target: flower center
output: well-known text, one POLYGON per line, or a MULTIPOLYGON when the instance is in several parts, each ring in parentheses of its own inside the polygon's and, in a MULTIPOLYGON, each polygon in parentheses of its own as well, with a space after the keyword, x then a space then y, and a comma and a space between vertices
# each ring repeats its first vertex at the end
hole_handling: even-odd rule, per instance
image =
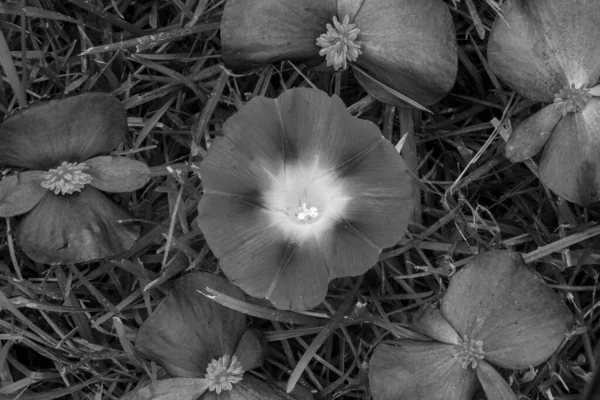
POLYGON ((217 360, 213 359, 207 368, 205 377, 209 382, 209 390, 214 391, 218 394, 225 390, 230 390, 234 387, 232 385, 243 380, 244 371, 240 362, 238 361, 236 356, 230 356, 227 354, 217 360))
POLYGON ((307 203, 303 202, 300 207, 297 208, 295 214, 296 218, 301 221, 310 221, 316 219, 319 215, 319 211, 317 207, 307 207, 307 203))
POLYGON ((41 186, 57 194, 71 194, 75 192, 80 192, 86 184, 88 184, 92 181, 92 177, 88 173, 82 172, 90 168, 84 163, 74 163, 62 162, 62 164, 55 169, 50 169, 43 177, 45 180, 41 182, 41 186))
POLYGON ((557 104, 561 111, 564 117, 567 113, 581 112, 592 97, 592 93, 589 93, 589 89, 581 88, 577 90, 572 84, 571 87, 567 87, 554 94, 554 103, 557 104))
POLYGON ((347 14, 343 19, 341 24, 335 15, 333 18, 333 26, 330 24, 326 24, 327 32, 319 36, 316 42, 318 46, 323 47, 319 52, 319 55, 326 56, 326 61, 328 66, 333 65, 335 70, 341 69, 347 69, 347 61, 355 61, 361 53, 361 42, 357 40, 360 29, 356 28, 354 24, 350 24, 349 17, 347 14))
POLYGON ((460 350, 453 356, 459 358, 460 365, 465 369, 470 365, 474 369, 477 367, 479 360, 484 359, 485 353, 483 350, 483 342, 480 340, 475 340, 470 338, 464 334, 463 343, 459 345, 460 350))

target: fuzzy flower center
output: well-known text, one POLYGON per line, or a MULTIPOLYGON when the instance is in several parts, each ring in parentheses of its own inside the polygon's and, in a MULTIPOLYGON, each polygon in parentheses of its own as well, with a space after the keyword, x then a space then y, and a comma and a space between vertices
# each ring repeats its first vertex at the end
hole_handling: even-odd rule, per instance
POLYGON ((560 107, 563 116, 569 113, 580 112, 584 109, 588 102, 592 97, 592 93, 589 93, 589 89, 581 88, 577 90, 573 84, 571 87, 567 87, 554 94, 554 103, 560 107))
POLYGON ((297 165, 289 165, 275 175, 271 188, 265 192, 264 199, 265 208, 270 212, 272 224, 278 226, 287 237, 295 241, 301 241, 309 237, 320 238, 323 234, 334 226, 335 222, 341 219, 346 208, 349 198, 342 181, 334 175, 326 171, 329 170, 317 162, 309 163, 305 162, 297 165))
POLYGON ((355 24, 350 24, 349 16, 347 14, 340 23, 336 16, 333 17, 333 27, 330 23, 326 24, 327 32, 318 37, 316 43, 323 48, 319 51, 319 55, 326 56, 326 61, 328 66, 333 65, 335 70, 341 69, 347 69, 347 61, 356 61, 359 55, 362 54, 361 47, 361 42, 357 40, 360 29, 355 28, 355 24))
POLYGON ((464 335, 463 342, 460 346, 459 344, 460 350, 453 356, 459 359, 461 366, 465 369, 470 365, 474 370, 478 365, 479 360, 484 359, 485 353, 483 350, 483 341, 470 338, 466 335, 464 335))
POLYGON ((84 163, 74 163, 62 162, 61 165, 54 169, 50 169, 43 177, 45 180, 40 185, 50 191, 53 191, 55 195, 62 194, 60 195, 70 194, 81 191, 85 185, 90 183, 92 179, 91 175, 82 171, 88 170, 90 168, 84 163))
POLYGON ((236 356, 231 356, 227 354, 217 360, 213 359, 207 368, 205 377, 209 382, 209 391, 215 391, 219 394, 223 391, 231 390, 235 384, 243 380, 244 371, 240 362, 238 361, 236 356))

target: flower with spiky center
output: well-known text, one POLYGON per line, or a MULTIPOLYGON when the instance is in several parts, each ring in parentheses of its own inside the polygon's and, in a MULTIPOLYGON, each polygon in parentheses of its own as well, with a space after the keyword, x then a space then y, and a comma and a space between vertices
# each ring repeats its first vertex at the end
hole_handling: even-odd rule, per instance
POLYGON ((329 281, 335 278, 362 274, 376 263, 382 248, 396 244, 406 229, 412 210, 412 188, 406 166, 392 144, 385 140, 375 124, 352 117, 341 100, 316 89, 293 89, 284 92, 276 100, 257 96, 223 125, 224 136, 212 144, 200 168, 204 193, 199 205, 198 224, 214 254, 219 258, 222 270, 235 284, 254 297, 267 298, 277 307, 283 309, 307 309, 318 305, 325 297, 329 281))
POLYGON ((492 71, 510 87, 526 98, 545 103, 551 103, 527 118, 514 129, 506 145, 506 155, 512 162, 520 162, 534 156, 544 149, 539 161, 539 177, 550 189, 565 199, 585 206, 600 200, 600 61, 600 3, 592 0, 569 2, 549 0, 518 0, 504 3, 501 16, 496 19, 491 32, 488 49, 488 58, 492 71))
POLYGON ((322 64, 324 55, 327 64, 340 71, 352 68, 355 78, 368 93, 379 101, 403 107, 412 106, 416 103, 426 106, 435 103, 451 90, 454 84, 458 63, 455 31, 449 9, 443 0, 251 0, 228 0, 225 5, 221 25, 222 60, 228 68, 242 72, 249 68, 286 60, 322 64))
POLYGON ((213 359, 207 368, 205 378, 210 382, 208 390, 213 391, 219 394, 223 391, 232 390, 233 385, 243 380, 244 371, 241 364, 237 359, 235 355, 232 357, 227 354, 217 360, 213 359))
POLYGON ((369 364, 369 380, 374 400, 471 400, 481 385, 489 398, 516 399, 511 388, 492 365, 510 369, 524 369, 540 364, 553 354, 565 338, 573 323, 573 316, 564 304, 539 276, 528 268, 519 254, 509 251, 491 251, 480 255, 453 276, 439 308, 432 305, 425 307, 415 315, 413 329, 434 341, 422 341, 405 339, 380 345, 375 349, 369 364))
POLYGON ((130 248, 139 235, 139 226, 120 222, 132 218, 131 214, 108 199, 101 191, 116 193, 133 191, 145 185, 149 179, 149 169, 144 163, 127 158, 103 155, 113 150, 124 138, 126 131, 126 118, 124 109, 118 99, 102 93, 85 93, 80 95, 36 103, 13 114, 0 124, 0 165, 27 169, 0 180, 0 217, 12 217, 24 214, 16 231, 17 241, 25 254, 36 261, 48 264, 85 262, 116 255, 130 248))
POLYGON ((361 47, 361 42, 357 39, 360 29, 356 28, 354 24, 350 24, 349 16, 345 15, 341 24, 335 15, 333 18, 333 27, 329 22, 326 26, 327 32, 317 38, 317 45, 323 48, 319 51, 319 55, 326 56, 326 61, 328 66, 333 66, 335 70, 342 69, 347 69, 347 61, 356 61, 359 55, 362 54, 361 47))

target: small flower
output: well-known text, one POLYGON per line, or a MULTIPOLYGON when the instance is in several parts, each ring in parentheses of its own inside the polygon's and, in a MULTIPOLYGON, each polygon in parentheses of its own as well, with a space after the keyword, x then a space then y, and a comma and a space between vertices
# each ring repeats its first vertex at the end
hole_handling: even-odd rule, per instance
POLYGON ((600 125, 600 64, 598 56, 600 52, 600 34, 597 17, 600 12, 600 2, 579 2, 567 3, 558 1, 530 0, 526 2, 504 2, 501 15, 493 25, 488 47, 488 59, 492 71, 510 87, 526 98, 546 103, 551 103, 516 126, 506 145, 506 155, 512 162, 521 162, 534 156, 544 149, 539 162, 539 177, 553 191, 565 199, 585 206, 600 200, 600 137, 598 133, 600 125))
POLYGON ((317 38, 317 45, 324 48, 319 51, 319 55, 326 56, 327 66, 333 66, 335 70, 342 69, 347 69, 347 61, 356 61, 359 55, 362 54, 361 47, 361 42, 356 39, 361 29, 355 28, 355 24, 349 24, 349 16, 345 15, 341 24, 335 15, 333 19, 334 26, 327 24, 327 32, 317 38))
POLYGON ((411 182, 405 164, 392 145, 382 137, 378 128, 372 123, 354 118, 349 114, 341 100, 314 89, 291 89, 273 100, 257 96, 226 122, 223 128, 225 135, 212 144, 200 169, 204 191, 199 207, 198 223, 213 253, 219 258, 222 270, 232 281, 250 295, 268 299, 278 308, 306 309, 318 305, 325 297, 328 282, 336 277, 353 276, 363 273, 377 262, 381 249, 396 244, 406 229, 412 210, 411 182))
POLYGON ((415 315, 413 329, 434 339, 429 342, 404 339, 378 346, 371 357, 369 379, 374 400, 469 400, 473 397, 480 383, 489 398, 516 399, 507 383, 491 365, 509 369, 530 368, 543 362, 555 352, 566 336, 573 322, 573 316, 564 304, 538 275, 528 269, 520 255, 510 251, 491 251, 477 256, 472 262, 454 275, 438 309, 432 306, 426 307, 415 315))
POLYGON ((104 155, 114 149, 123 139, 126 132, 126 118, 124 109, 117 99, 102 93, 85 93, 80 95, 33 104, 9 117, 0 126, 0 165, 25 168, 26 171, 5 177, 0 183, 0 217, 10 217, 26 214, 21 220, 16 233, 17 240, 24 252, 35 261, 52 264, 61 263, 76 263, 114 256, 130 248, 139 235, 139 226, 119 222, 133 218, 131 214, 110 201, 101 191, 116 193, 132 191, 142 187, 149 181, 149 169, 145 164, 131 159, 104 155))
POLYGON ((243 380, 244 371, 241 364, 237 359, 235 355, 232 357, 226 353, 225 355, 217 360, 213 359, 207 368, 205 378, 210 381, 209 390, 214 391, 218 394, 225 390, 232 390, 233 386, 231 386, 243 380))
POLYGON ((448 6, 442 0, 344 0, 326 1, 304 0, 227 0, 221 22, 222 58, 225 65, 232 70, 242 70, 283 60, 322 62, 322 56, 326 57, 327 64, 337 70, 346 70, 349 66, 353 67, 355 77, 367 92, 378 100, 390 104, 407 107, 406 97, 426 107, 438 101, 452 89, 456 77, 458 62, 455 30, 448 6))

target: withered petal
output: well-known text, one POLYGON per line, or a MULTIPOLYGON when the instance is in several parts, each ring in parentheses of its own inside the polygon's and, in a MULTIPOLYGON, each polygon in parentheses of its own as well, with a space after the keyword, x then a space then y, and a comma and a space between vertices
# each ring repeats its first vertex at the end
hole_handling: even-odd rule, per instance
POLYGON ((548 141, 562 115, 561 111, 553 104, 545 107, 541 110, 530 116, 516 127, 512 133, 506 145, 505 154, 512 162, 521 162, 537 154, 548 141))
POLYGON ((10 217, 23 214, 34 208, 41 200, 43 196, 50 193, 46 189, 41 186, 41 182, 44 180, 42 171, 26 171, 10 176, 6 177, 0 181, 0 217, 10 217))
POLYGON ((90 92, 73 96, 47 101, 41 101, 17 112, 0 124, 0 165, 15 166, 39 170, 46 170, 57 167, 63 162, 81 162, 100 154, 110 152, 123 140, 127 127, 125 111, 119 100, 105 93, 90 92))
POLYGON ((125 157, 111 156, 98 156, 85 161, 85 164, 91 169, 84 171, 92 176, 92 180, 90 185, 102 191, 111 193, 130 192, 141 188, 147 184, 150 178, 150 171, 148 167, 145 163, 125 157))
POLYGON ((35 261, 51 264, 70 264, 90 261, 115 256, 131 248, 139 235, 140 225, 127 222, 122 223, 118 221, 134 218, 129 212, 120 207, 96 189, 88 186, 79 193, 68 195, 58 195, 50 194, 44 195, 36 207, 23 218, 16 232, 17 240, 24 252, 35 261))
POLYGON ((240 300, 244 298, 243 293, 225 279, 209 273, 202 272, 186 274, 175 281, 169 293, 143 324, 138 332, 135 343, 135 347, 139 354, 148 359, 156 362, 167 370, 171 376, 188 378, 203 377, 210 362, 226 354, 232 355, 246 328, 247 319, 245 315, 221 305, 200 293, 208 287, 240 300))
POLYGON ((473 369, 469 368, 464 369, 454 356, 454 346, 433 342, 424 342, 405 339, 396 341, 391 344, 380 344, 373 353, 369 362, 369 383, 374 400, 460 400, 471 399, 478 388, 478 382, 473 369))
POLYGON ((585 206, 600 200, 600 99, 592 98, 581 112, 569 113, 559 121, 545 148, 539 166, 540 179, 553 191, 565 199, 585 206))
POLYGON ((600 4, 594 0, 567 2, 548 0, 516 0, 505 3, 493 26, 488 47, 488 58, 492 71, 516 91, 528 98, 540 101, 551 101, 554 93, 568 85, 573 84, 578 88, 596 84, 600 76, 600 53, 597 48, 600 41, 600 4))
POLYGON ((573 323, 573 316, 567 307, 545 282, 525 264, 521 256, 517 252, 496 250, 480 254, 467 265, 453 276, 441 303, 442 313, 461 337, 484 342, 482 346, 485 355, 485 360, 505 368, 520 369, 538 365, 552 355, 563 340, 573 323))

